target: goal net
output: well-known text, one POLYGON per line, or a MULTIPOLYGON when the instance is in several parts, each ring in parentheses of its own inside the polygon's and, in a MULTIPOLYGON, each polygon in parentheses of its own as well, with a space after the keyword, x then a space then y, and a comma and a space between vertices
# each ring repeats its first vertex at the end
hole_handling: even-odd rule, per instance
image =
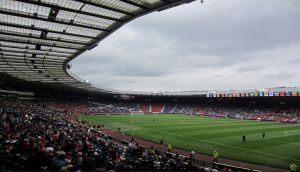
POLYGON ((142 111, 133 111, 132 110, 131 115, 144 115, 144 112, 142 111))

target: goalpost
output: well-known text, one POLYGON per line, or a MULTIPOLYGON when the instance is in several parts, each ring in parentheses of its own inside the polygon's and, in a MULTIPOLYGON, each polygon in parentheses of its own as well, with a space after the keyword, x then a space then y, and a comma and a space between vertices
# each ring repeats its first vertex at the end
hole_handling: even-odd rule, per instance
POLYGON ((132 110, 131 115, 144 115, 144 112, 142 111, 133 111, 132 110))

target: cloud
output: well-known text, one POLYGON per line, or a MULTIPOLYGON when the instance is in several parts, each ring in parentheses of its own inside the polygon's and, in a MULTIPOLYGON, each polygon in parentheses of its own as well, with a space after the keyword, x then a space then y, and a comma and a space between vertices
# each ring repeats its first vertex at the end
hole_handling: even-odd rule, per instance
POLYGON ((96 84, 121 90, 138 91, 173 91, 219 89, 238 89, 274 87, 279 85, 296 86, 300 84, 293 76, 299 76, 300 35, 298 29, 300 25, 299 19, 300 13, 300 1, 296 0, 285 1, 273 0, 241 0, 224 1, 210 0, 202 4, 198 1, 160 12, 155 12, 132 21, 102 41, 98 47, 81 55, 72 61, 73 65, 72 71, 81 77, 89 80, 96 84))
POLYGON ((259 66, 244 66, 237 69, 237 72, 245 72, 258 71, 263 69, 264 67, 261 65, 257 65, 259 66))
POLYGON ((280 71, 276 73, 272 73, 265 75, 261 76, 266 79, 270 79, 270 78, 278 80, 284 80, 292 78, 295 79, 299 76, 299 74, 294 72, 280 71))

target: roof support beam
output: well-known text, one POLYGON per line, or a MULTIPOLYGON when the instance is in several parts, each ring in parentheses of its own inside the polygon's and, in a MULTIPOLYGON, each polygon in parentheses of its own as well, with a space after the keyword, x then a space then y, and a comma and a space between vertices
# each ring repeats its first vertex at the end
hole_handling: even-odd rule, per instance
POLYGON ((54 20, 55 21, 51 20, 50 20, 46 18, 41 18, 33 16, 22 14, 16 13, 5 11, 1 11, 1 13, 9 15, 22 17, 27 18, 39 20, 44 21, 55 23, 63 24, 68 25, 76 26, 78 27, 92 29, 102 31, 109 32, 109 30, 105 29, 103 29, 96 27, 89 26, 85 25, 70 23, 71 22, 66 22, 54 20))
POLYGON ((140 8, 146 10, 150 10, 150 9, 144 6, 131 2, 127 0, 119 0, 126 3, 140 8))
MULTIPOLYGON (((30 50, 28 51, 32 50, 44 52, 50 52, 48 51, 52 52, 63 53, 70 54, 70 56, 74 54, 76 52, 73 53, 60 51, 50 50, 39 50, 24 48, 16 46, 13 46, 1 45, 1 47, 16 48, 22 50, 30 50)), ((32 54, 37 54, 35 53, 34 53, 32 54)), ((9 52, 8 50, 7 52, 9 52)))
POLYGON ((77 13, 78 13, 91 16, 97 17, 101 18, 115 21, 123 23, 125 21, 118 19, 117 19, 110 17, 102 15, 86 12, 78 10, 74 10, 74 9, 67 8, 60 6, 59 7, 55 5, 48 4, 46 3, 33 1, 25 0, 15 0, 17 1, 21 1, 21 2, 33 4, 47 7, 52 8, 59 8, 61 10, 77 13))
POLYGON ((135 16, 136 15, 127 12, 111 8, 101 5, 88 2, 84 0, 75 0, 79 2, 80 2, 94 6, 95 6, 109 10, 117 12, 131 16, 135 16))
POLYGON ((57 41, 62 42, 75 44, 79 44, 87 46, 91 46, 93 44, 88 44, 77 42, 68 41, 55 39, 47 38, 34 37, 32 36, 22 34, 24 35, 22 35, 13 33, 9 33, 3 32, 5 33, 0 32, 0 34, 10 35, 15 36, 28 38, 32 38, 40 40, 46 40, 57 41))
POLYGON ((82 50, 86 50, 84 48, 80 49, 82 48, 76 48, 68 47, 64 47, 51 44, 53 45, 50 45, 46 44, 36 43, 26 42, 13 40, 1 39, 0 41, 12 42, 26 44, 37 45, 38 44, 43 46, 54 47, 65 48, 69 49, 82 50))
MULTIPOLYGON (((54 67, 58 69, 61 69, 61 65, 62 64, 61 62, 60 66, 53 66, 55 65, 51 66, 51 64, 48 66, 37 66, 40 68, 35 68, 32 66, 40 65, 43 63, 37 63, 37 62, 30 65, 24 65, 24 62, 13 62, 7 61, 7 63, 6 61, 7 65, 11 66, 10 63, 18 64, 18 63, 23 65, 27 67, 29 68, 27 69, 38 70, 47 69, 47 67, 54 67)), ((19 65, 14 65, 17 66, 19 65)), ((29 61, 28 63, 30 63, 29 61)))
MULTIPOLYGON (((30 56, 27 57, 27 55, 25 58, 32 58, 29 60, 33 60, 33 59, 35 60, 35 64, 39 64, 38 61, 43 61, 43 63, 40 63, 44 65, 45 64, 44 61, 44 57, 42 58, 36 57, 34 58, 30 56)), ((18 58, 22 57, 24 58, 24 56, 13 55, 9 55, 3 54, 3 57, 6 57, 5 60, 12 59, 17 60, 14 58, 9 58, 12 57, 20 57, 18 58)), ((64 60, 60 59, 52 59, 49 57, 48 59, 47 57, 47 62, 54 62, 58 63, 56 62, 64 63, 64 60)), ((19 60, 21 60, 20 58, 19 60)), ((1 56, 2 58, 2 55, 1 56)))
POLYGON ((61 31, 56 31, 50 30, 46 28, 42 28, 27 26, 15 24, 7 23, 0 22, 0 25, 7 26, 9 26, 14 27, 27 29, 41 31, 46 31, 59 34, 74 36, 79 37, 85 38, 96 39, 95 37, 88 36, 75 34, 71 33, 66 33, 62 31, 60 32, 61 31))
MULTIPOLYGON (((28 52, 27 53, 26 49, 23 51, 19 51, 7 50, 3 50, 2 48, 2 51, 0 51, 0 53, 3 52, 7 52, 18 53, 30 54, 43 55, 48 55, 49 51, 45 51, 44 53, 28 52)), ((71 56, 63 55, 59 55, 59 57, 67 57, 67 58, 71 56)), ((38 50, 41 51, 43 50, 38 50)))

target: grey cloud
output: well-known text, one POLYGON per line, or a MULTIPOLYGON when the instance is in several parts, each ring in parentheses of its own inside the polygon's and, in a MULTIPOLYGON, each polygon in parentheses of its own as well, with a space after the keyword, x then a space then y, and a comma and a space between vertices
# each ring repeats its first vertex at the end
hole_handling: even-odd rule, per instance
POLYGON ((257 71, 262 70, 264 67, 260 65, 256 66, 255 64, 255 66, 251 65, 247 65, 249 66, 244 66, 237 69, 236 72, 240 73, 238 72, 244 72, 257 71))
POLYGON ((289 60, 289 63, 293 65, 298 64, 300 64, 300 56, 297 58, 296 58, 289 60))
POLYGON ((166 71, 164 71, 164 68, 161 68, 157 70, 154 68, 143 68, 143 66, 138 67, 132 66, 130 67, 126 67, 114 68, 114 70, 111 70, 111 74, 119 75, 123 76, 127 76, 144 77, 153 77, 162 76, 166 74, 166 71))
POLYGON ((218 75, 213 75, 212 78, 222 78, 222 76, 218 75))
POLYGON ((285 85, 295 85, 300 84, 297 80, 292 80, 291 76, 299 76, 296 65, 300 63, 299 58, 300 35, 298 29, 300 25, 299 19, 300 13, 299 8, 300 4, 299 0, 282 1, 278 0, 235 0, 229 1, 209 0, 202 4, 198 1, 161 12, 152 13, 135 20, 126 25, 101 42, 97 48, 83 54, 74 60, 72 71, 82 77, 104 86, 121 89, 134 90, 158 90, 219 89, 253 88, 257 86, 261 87, 266 86, 270 87, 275 86, 279 83, 285 85), (247 77, 247 81, 239 82, 247 77), (281 47, 289 47, 285 49, 281 47))
POLYGON ((274 73, 265 75, 262 75, 263 78, 268 79, 272 79, 283 80, 291 78, 295 78, 295 79, 297 78, 299 74, 298 73, 283 71, 279 71, 278 73, 274 73))
MULTIPOLYGON (((183 13, 181 17, 167 15, 165 16, 172 19, 168 20, 158 14, 154 16, 156 20, 145 20, 133 26, 136 30, 146 32, 144 33, 150 32, 151 26, 156 25, 160 26, 159 34, 167 38, 177 37, 182 42, 198 43, 203 42, 209 44, 216 44, 221 43, 225 45, 234 43, 232 48, 237 48, 243 51, 271 47, 275 44, 285 44, 288 42, 300 42, 295 38, 300 36, 294 34, 300 26, 299 22, 295 23, 295 21, 299 20, 298 16, 299 12, 296 11, 298 2, 293 1, 295 6, 290 5, 289 8, 283 9, 280 6, 285 6, 286 2, 282 1, 273 1, 261 2, 257 4, 252 1, 243 1, 244 6, 236 8, 234 3, 241 4, 241 2, 234 1, 232 2, 223 2, 218 5, 211 11, 205 11, 201 10, 206 6, 198 6, 199 10, 190 11, 194 16, 183 13), (226 4, 230 3, 231 12, 221 6, 226 4), (277 12, 279 8, 280 13, 277 12)), ((168 12, 172 14, 180 10, 174 9, 173 11, 168 12)))

